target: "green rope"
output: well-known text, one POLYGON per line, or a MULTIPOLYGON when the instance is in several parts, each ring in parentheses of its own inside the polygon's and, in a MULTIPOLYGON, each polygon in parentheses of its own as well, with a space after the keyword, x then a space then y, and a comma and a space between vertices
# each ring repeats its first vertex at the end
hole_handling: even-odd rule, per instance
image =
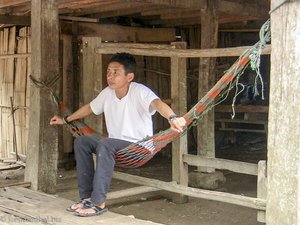
MULTIPOLYGON (((259 37, 260 38, 259 42, 250 49, 250 53, 249 57, 250 61, 241 71, 237 72, 239 66, 236 66, 233 72, 236 76, 229 84, 227 88, 220 93, 218 99, 207 107, 199 116, 194 109, 193 114, 193 121, 191 126, 197 126, 199 122, 203 117, 203 115, 217 105, 221 103, 226 100, 229 95, 230 91, 235 87, 235 93, 232 102, 232 118, 236 117, 235 116, 235 110, 234 108, 237 96, 243 92, 245 86, 239 82, 239 79, 244 73, 250 63, 250 67, 256 74, 254 86, 254 94, 255 96, 259 95, 258 86, 258 80, 260 80, 261 86, 262 99, 264 100, 264 88, 262 76, 260 72, 260 67, 262 50, 271 39, 270 24, 270 19, 268 19, 263 25, 260 30, 259 37)), ((236 65, 239 65, 239 62, 245 55, 249 50, 247 50, 242 54, 240 55, 236 62, 236 65)), ((203 103, 202 101, 197 104, 203 103)), ((224 75, 227 71, 224 71, 224 75)))

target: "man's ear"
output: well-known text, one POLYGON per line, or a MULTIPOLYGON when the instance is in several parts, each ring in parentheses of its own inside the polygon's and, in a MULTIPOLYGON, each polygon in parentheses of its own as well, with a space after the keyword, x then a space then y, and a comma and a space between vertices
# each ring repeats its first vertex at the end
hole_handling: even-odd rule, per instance
POLYGON ((127 78, 129 82, 133 80, 134 78, 134 73, 128 73, 127 76, 127 78))

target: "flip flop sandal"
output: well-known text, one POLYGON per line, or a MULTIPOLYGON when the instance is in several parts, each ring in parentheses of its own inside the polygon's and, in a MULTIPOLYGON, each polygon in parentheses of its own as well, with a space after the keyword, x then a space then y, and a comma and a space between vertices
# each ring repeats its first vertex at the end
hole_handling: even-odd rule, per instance
POLYGON ((83 204, 83 205, 88 201, 86 200, 82 198, 83 199, 81 199, 70 206, 71 207, 66 208, 66 211, 70 212, 74 212, 79 208, 73 209, 72 206, 79 204, 83 204))
POLYGON ((89 202, 84 202, 84 207, 82 208, 87 209, 92 209, 95 211, 92 213, 83 213, 75 212, 74 215, 81 217, 90 217, 100 215, 108 211, 108 209, 106 208, 101 208, 97 206, 96 207, 93 203, 89 202))

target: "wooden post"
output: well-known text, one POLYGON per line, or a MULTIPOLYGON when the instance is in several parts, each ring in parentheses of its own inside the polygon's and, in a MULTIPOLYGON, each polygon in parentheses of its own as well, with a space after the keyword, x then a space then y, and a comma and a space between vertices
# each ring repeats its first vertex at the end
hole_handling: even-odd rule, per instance
MULTIPOLYGON (((210 0, 212 1, 207 1, 207 7, 201 10, 201 48, 217 48, 218 26, 218 21, 216 5, 218 3, 214 0, 210 0)), ((198 155, 202 156, 211 157, 215 158, 215 151, 214 128, 214 111, 213 109, 207 113, 209 114, 204 115, 198 126, 197 132, 198 134, 198 145, 197 149, 198 155)), ((215 58, 200 58, 199 70, 198 97, 200 99, 208 92, 215 82, 215 58)), ((214 172, 214 168, 198 167, 198 171, 203 172, 214 172)))
MULTIPOLYGON (((182 115, 186 113, 187 109, 187 83, 186 58, 171 57, 171 88, 172 108, 178 115, 182 115)), ((183 161, 183 154, 187 154, 187 137, 188 136, 184 135, 172 143, 172 180, 177 182, 179 184, 186 186, 188 185, 188 166, 183 161)), ((184 203, 188 201, 187 196, 177 194, 173 196, 173 201, 176 203, 184 203)), ((179 42, 177 43, 171 43, 177 48, 186 48, 186 42, 179 42)))
MULTIPOLYGON (((257 198, 266 200, 267 196, 267 171, 266 166, 267 168, 266 161, 264 160, 262 160, 258 162, 257 188, 257 198)), ((265 211, 258 211, 257 216, 257 220, 260 222, 265 223, 266 221, 266 215, 265 211)))
MULTIPOLYGON (((74 110, 77 110, 79 107, 79 87, 80 81, 79 62, 78 56, 79 54, 79 50, 78 44, 79 46, 78 39, 78 23, 75 21, 73 21, 72 24, 72 53, 73 73, 73 106, 74 110)), ((62 27, 64 26, 63 24, 62 27)))
POLYGON ((269 112, 268 137, 268 192, 266 214, 266 224, 271 225, 279 224, 281 225, 300 224, 300 206, 299 202, 300 190, 299 168, 300 162, 299 150, 300 142, 300 94, 299 90, 300 84, 300 69, 299 65, 300 59, 300 22, 300 1, 285 1, 283 5, 281 0, 271 0, 271 29, 272 45, 271 64, 270 87, 269 112))
MULTIPOLYGON (((74 81, 73 64, 72 43, 72 36, 68 35, 60 35, 62 36, 63 48, 62 52, 63 56, 63 61, 62 59, 63 64, 62 68, 63 80, 63 103, 72 111, 74 111, 73 102, 74 104, 74 95, 73 97, 74 91, 74 81)), ((63 129, 63 152, 68 153, 72 152, 73 144, 73 138, 71 134, 65 129, 63 129)))
MULTIPOLYGON (((57 106, 53 102, 49 92, 43 89, 31 87, 30 112, 30 118, 28 144, 25 177, 25 181, 30 181, 34 190, 40 190, 49 193, 55 193, 56 189, 57 166, 58 152, 58 126, 49 126, 49 120, 57 110, 57 106)), ((32 8, 31 13, 34 23, 32 23, 32 75, 38 80, 44 81, 49 80, 54 77, 59 73, 59 61, 58 59, 59 53, 58 49, 59 45, 58 17, 57 0, 32 0, 32 8)), ((60 86, 56 85, 57 89, 60 86)))
MULTIPOLYGON (((82 37, 83 59, 83 70, 81 82, 81 97, 83 104, 86 104, 93 100, 99 93, 102 89, 102 55, 94 53, 101 43, 101 38, 97 37, 82 37)), ((103 133, 103 117, 98 118, 95 116, 91 116, 85 119, 86 123, 101 134, 103 133)))

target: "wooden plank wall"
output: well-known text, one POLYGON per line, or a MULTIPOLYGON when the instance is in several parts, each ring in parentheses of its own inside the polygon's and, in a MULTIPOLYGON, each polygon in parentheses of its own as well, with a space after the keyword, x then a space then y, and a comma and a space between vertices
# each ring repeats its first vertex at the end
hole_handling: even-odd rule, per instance
POLYGON ((15 153, 17 148, 18 154, 24 155, 26 154, 26 150, 28 131, 28 112, 27 108, 29 104, 29 86, 28 77, 30 73, 30 58, 18 58, 14 56, 9 56, 12 54, 26 53, 30 52, 30 30, 27 26, 19 29, 15 27, 0 29, 0 55, 8 57, 0 59, 0 158, 8 158, 13 157, 11 153, 15 153), (11 97, 13 100, 13 105, 15 109, 14 114, 12 114, 11 101, 11 97), (13 127, 12 121, 14 116, 15 122, 15 127, 13 127), (15 130, 15 135, 16 141, 14 141, 14 128, 15 130))

